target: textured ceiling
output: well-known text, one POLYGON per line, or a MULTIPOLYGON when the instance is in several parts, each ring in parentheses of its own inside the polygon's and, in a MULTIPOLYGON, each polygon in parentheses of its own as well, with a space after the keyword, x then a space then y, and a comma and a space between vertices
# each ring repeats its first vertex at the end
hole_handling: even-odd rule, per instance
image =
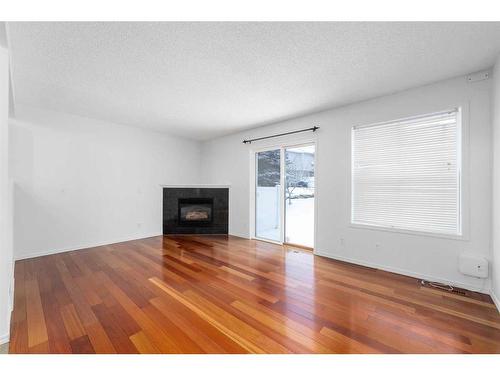
POLYGON ((500 23, 196 23, 72 23, 51 23, 8 23, 16 104, 24 104, 126 124, 151 128, 202 140, 331 107, 365 99, 491 67, 500 51, 500 23))

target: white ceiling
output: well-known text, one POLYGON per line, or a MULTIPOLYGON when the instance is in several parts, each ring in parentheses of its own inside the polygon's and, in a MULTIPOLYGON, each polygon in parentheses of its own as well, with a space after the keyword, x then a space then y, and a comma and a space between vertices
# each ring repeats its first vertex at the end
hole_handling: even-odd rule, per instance
POLYGON ((491 67, 500 51, 500 23, 208 23, 73 23, 7 23, 12 62, 15 102, 119 123, 152 128, 195 139, 203 140, 292 117, 409 88, 491 67))

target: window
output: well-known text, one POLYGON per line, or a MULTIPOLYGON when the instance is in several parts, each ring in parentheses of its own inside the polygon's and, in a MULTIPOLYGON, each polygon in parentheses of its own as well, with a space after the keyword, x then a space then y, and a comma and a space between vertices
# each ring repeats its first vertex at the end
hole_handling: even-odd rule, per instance
POLYGON ((352 127, 352 223, 371 226, 458 236, 462 234, 460 205, 461 142, 460 109, 368 126, 352 127))

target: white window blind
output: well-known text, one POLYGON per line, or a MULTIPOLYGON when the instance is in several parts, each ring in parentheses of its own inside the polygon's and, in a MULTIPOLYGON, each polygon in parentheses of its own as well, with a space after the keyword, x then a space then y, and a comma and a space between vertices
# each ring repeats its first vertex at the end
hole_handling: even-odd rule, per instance
POLYGON ((352 223, 372 226, 451 235, 461 235, 460 191, 461 156, 460 109, 368 126, 354 127, 352 131, 352 223))

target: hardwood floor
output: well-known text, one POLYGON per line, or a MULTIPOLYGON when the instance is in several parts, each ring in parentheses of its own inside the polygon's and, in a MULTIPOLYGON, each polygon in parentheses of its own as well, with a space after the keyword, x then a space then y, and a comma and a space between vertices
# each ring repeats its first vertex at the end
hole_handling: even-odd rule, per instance
POLYGON ((146 239, 18 261, 15 268, 15 306, 12 318, 10 353, 500 353, 500 316, 489 296, 471 292, 461 295, 422 287, 416 279, 319 257, 307 252, 262 242, 222 236, 194 236, 160 237, 146 239))

